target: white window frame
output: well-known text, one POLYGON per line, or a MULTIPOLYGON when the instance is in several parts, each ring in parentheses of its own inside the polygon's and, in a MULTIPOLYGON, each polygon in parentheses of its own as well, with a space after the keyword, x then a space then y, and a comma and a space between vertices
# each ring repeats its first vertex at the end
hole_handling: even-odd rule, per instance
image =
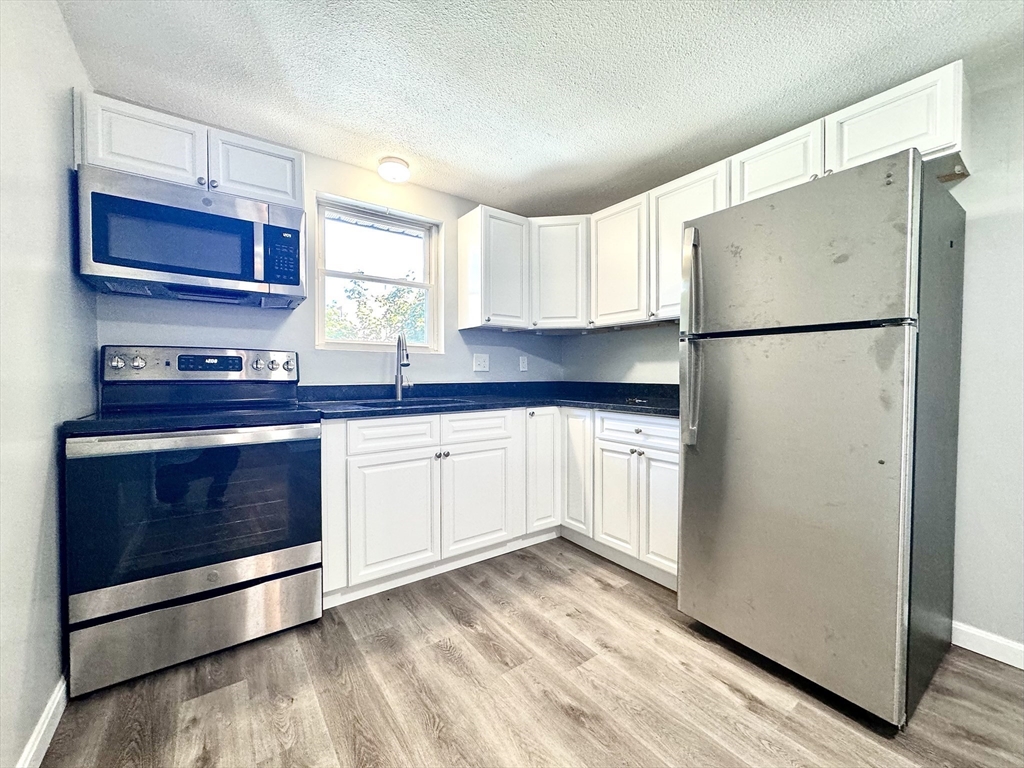
POLYGON ((317 273, 316 288, 316 348, 324 350, 359 351, 394 351, 394 342, 342 341, 326 339, 326 278, 331 277, 365 280, 369 282, 399 285, 427 289, 427 344, 408 344, 409 353, 443 353, 443 292, 441 263, 441 222, 424 217, 360 201, 324 194, 317 194, 316 264, 317 273), (387 225, 420 229, 424 231, 426 254, 426 275, 423 283, 373 277, 326 269, 325 238, 326 214, 328 210, 377 222, 387 225))

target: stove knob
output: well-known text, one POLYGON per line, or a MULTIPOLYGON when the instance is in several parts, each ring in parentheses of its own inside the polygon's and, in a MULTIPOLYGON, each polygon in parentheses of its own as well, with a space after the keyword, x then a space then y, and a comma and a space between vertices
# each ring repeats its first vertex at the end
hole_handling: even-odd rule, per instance
POLYGON ((291 372, 295 370, 295 363, 292 359, 287 359, 283 364, 283 369, 288 372, 291 372))
POLYGON ((275 371, 280 368, 280 364, 277 360, 273 359, 268 362, 267 366, 270 371, 275 371))
POLYGON ((124 358, 118 355, 114 355, 109 361, 109 365, 112 369, 119 370, 123 369, 126 365, 126 362, 124 358))
POLYGON ((145 359, 137 355, 132 358, 131 367, 136 370, 142 370, 146 365, 145 359))
POLYGON ((252 368, 257 371, 262 371, 266 366, 266 364, 261 358, 257 357, 252 364, 252 368))

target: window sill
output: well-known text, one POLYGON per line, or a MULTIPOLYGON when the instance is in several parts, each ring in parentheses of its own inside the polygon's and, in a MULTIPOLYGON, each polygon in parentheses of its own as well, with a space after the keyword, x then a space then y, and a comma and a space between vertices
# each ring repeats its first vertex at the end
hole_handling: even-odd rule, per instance
MULTIPOLYGON (((315 344, 315 349, 327 351, 368 352, 395 354, 396 346, 395 342, 382 344, 378 343, 323 341, 315 344)), ((415 345, 409 344, 408 349, 410 355, 435 354, 444 354, 442 349, 433 349, 424 345, 415 345)))

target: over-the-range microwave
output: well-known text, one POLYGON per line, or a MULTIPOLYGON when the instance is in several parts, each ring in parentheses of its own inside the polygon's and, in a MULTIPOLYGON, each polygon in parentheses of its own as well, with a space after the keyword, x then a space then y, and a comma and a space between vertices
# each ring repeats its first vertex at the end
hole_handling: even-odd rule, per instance
POLYGON ((262 202, 82 164, 78 169, 80 275, 103 292, 290 309, 295 307, 306 298, 305 212, 300 209, 262 202))

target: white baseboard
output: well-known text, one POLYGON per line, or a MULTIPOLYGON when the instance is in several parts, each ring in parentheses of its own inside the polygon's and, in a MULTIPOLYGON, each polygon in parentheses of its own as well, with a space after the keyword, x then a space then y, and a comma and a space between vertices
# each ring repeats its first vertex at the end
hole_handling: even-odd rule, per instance
POLYGON ((559 534, 557 526, 545 530, 533 533, 480 550, 468 554, 429 564, 409 571, 327 593, 323 597, 323 606, 324 610, 449 571, 556 538, 559 534))
POLYGON ((574 530, 562 526, 559 531, 562 537, 612 562, 638 574, 673 591, 677 590, 676 576, 644 561, 608 546, 574 530))
POLYGON ((957 621, 952 621, 952 644, 991 658, 1020 669, 1024 669, 1024 644, 957 621))
POLYGON ((17 768, 38 768, 41 764, 67 703, 66 682, 62 676, 50 697, 21 755, 16 764, 17 768))

